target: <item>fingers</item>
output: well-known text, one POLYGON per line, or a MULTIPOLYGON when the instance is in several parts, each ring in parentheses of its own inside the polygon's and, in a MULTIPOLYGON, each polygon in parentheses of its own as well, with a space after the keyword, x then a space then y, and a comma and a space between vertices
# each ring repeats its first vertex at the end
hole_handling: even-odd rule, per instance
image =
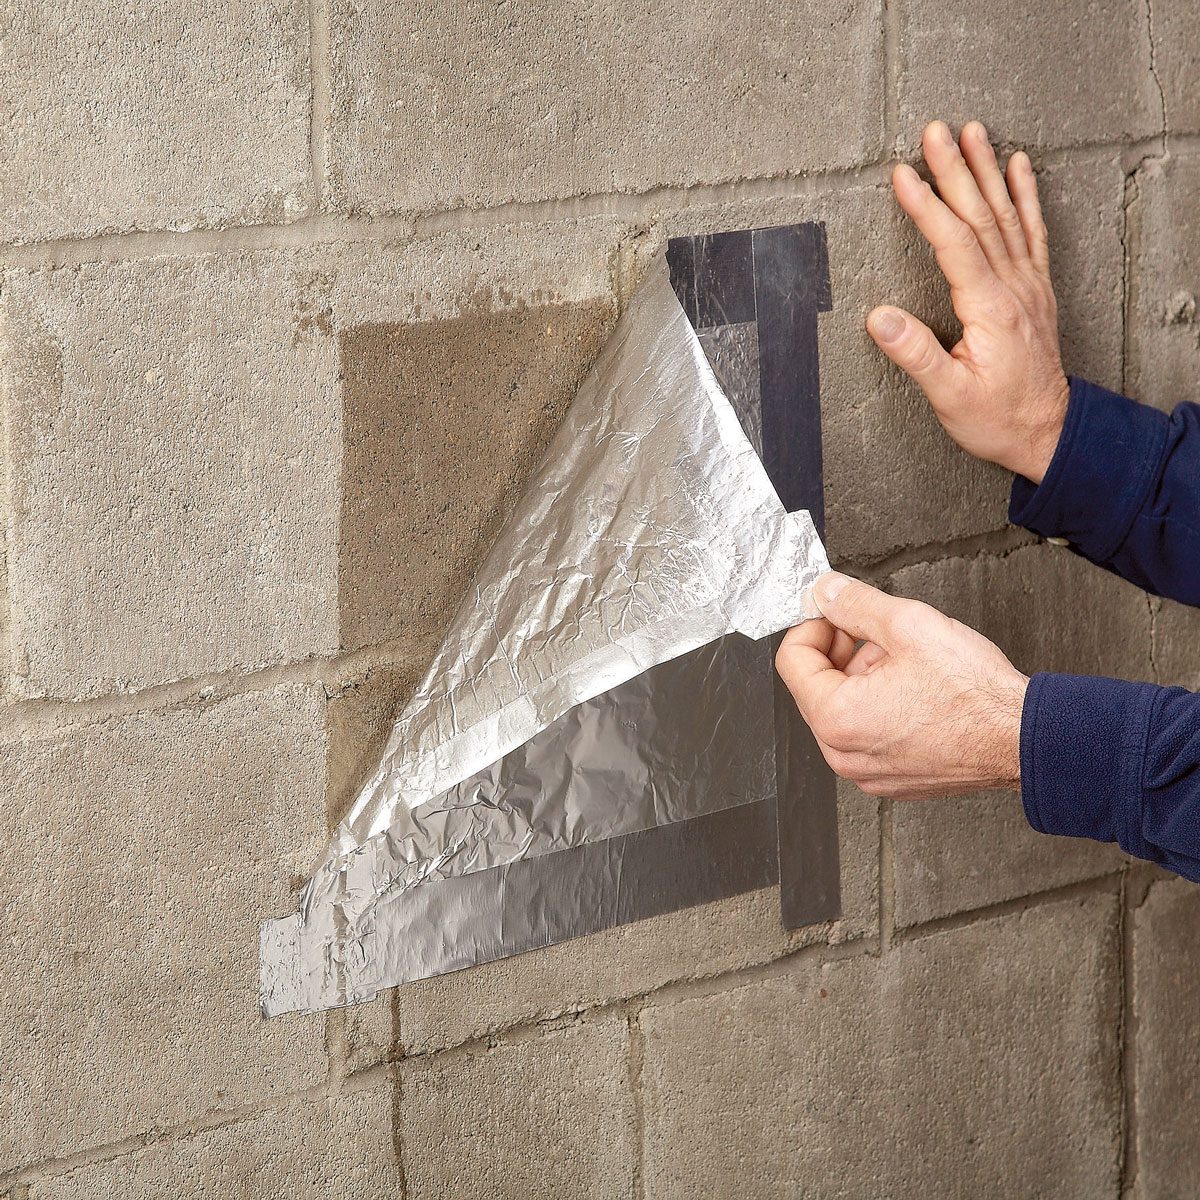
POLYGON ((848 678, 865 673, 886 657, 886 652, 879 646, 870 642, 865 642, 855 653, 842 669, 848 678))
POLYGON ((855 638, 873 643, 887 651, 904 639, 901 628, 903 614, 913 607, 913 602, 891 596, 863 582, 831 571, 819 579, 814 587, 814 596, 819 607, 830 625, 847 633, 855 638))
MULTIPOLYGON (((924 156, 935 178, 941 199, 973 231, 988 262, 997 273, 1002 273, 1011 263, 1010 251, 997 221, 996 214, 981 190, 976 174, 968 163, 945 122, 935 121, 926 126, 923 136, 924 156)), ((993 164, 1000 188, 1007 195, 1003 182, 993 164)), ((1024 240, 1014 214, 1017 236, 1024 240)))
POLYGON ((960 299, 984 305, 994 295, 998 280, 972 229, 935 195, 931 187, 908 164, 899 164, 893 171, 892 179, 894 191, 901 206, 933 248, 940 267, 954 293, 957 307, 960 299))
POLYGON ((776 668, 804 717, 810 723, 846 678, 834 665, 829 655, 835 652, 834 644, 837 631, 828 620, 809 620, 789 630, 783 639, 776 654, 776 668))
POLYGON ((835 630, 830 651, 828 655, 829 660, 836 669, 844 672, 848 664, 855 655, 857 644, 853 637, 841 630, 835 630))
POLYGON ((1010 158, 1006 172, 1007 184, 1024 233, 1032 263, 1043 274, 1049 274, 1049 253, 1047 232, 1038 196, 1036 178, 1028 155, 1022 151, 1016 153, 1010 158))
POLYGON ((960 138, 961 152, 980 193, 991 212, 1009 258, 1014 263, 1025 263, 1030 257, 1025 232, 1000 169, 986 129, 980 121, 971 121, 963 128, 960 138))
POLYGON ((875 342, 887 356, 918 383, 936 407, 942 400, 949 401, 961 394, 970 383, 970 370, 946 351, 929 328, 915 317, 895 307, 886 306, 874 309, 868 316, 867 328, 875 342))

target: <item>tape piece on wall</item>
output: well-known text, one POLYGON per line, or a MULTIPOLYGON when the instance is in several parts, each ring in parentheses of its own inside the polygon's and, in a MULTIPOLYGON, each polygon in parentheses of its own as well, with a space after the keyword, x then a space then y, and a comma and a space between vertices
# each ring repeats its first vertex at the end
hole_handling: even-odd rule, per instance
POLYGON ((652 267, 587 376, 526 493, 496 540, 422 682, 398 718, 383 757, 303 892, 298 914, 265 922, 260 935, 261 1006, 267 1016, 367 1001, 385 988, 603 928, 622 920, 622 879, 649 881, 661 904, 642 902, 638 916, 710 898, 680 867, 679 855, 715 836, 728 844, 753 829, 746 853, 722 866, 743 888, 765 884, 761 830, 774 798, 774 734, 761 718, 771 711, 768 636, 811 615, 810 586, 828 563, 809 512, 786 512, 659 261, 652 267))

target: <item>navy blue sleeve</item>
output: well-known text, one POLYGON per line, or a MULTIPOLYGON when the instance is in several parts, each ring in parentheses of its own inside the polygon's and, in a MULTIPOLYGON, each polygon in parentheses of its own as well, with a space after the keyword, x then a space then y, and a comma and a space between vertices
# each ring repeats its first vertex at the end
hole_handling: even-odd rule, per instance
POLYGON ((1040 832, 1117 842, 1127 853, 1162 865, 1191 880, 1200 882, 1200 695, 1183 690, 1100 678, 1038 673, 1029 684, 1022 715, 1021 742, 1022 800, 1029 823, 1040 832))
MULTIPOLYGON (((1200 696, 1182 689, 1096 678, 1039 673, 1030 682, 1023 711, 1021 734, 1022 799, 1028 820, 1039 831, 1118 843, 1125 851, 1200 882, 1200 696)), ((1200 606, 1200 405, 1181 403, 1170 416, 1081 380, 1071 379, 1068 410, 1057 450, 1040 486, 1018 477, 1012 489, 1009 519, 1044 536, 1064 538, 1081 555, 1153 593, 1200 606)))
POLYGON ((1014 481, 1008 518, 1042 536, 1065 538, 1078 553, 1152 593, 1200 606, 1200 404, 1181 403, 1170 416, 1082 380, 1071 379, 1068 410, 1056 452, 1040 486, 1018 476, 1014 481))

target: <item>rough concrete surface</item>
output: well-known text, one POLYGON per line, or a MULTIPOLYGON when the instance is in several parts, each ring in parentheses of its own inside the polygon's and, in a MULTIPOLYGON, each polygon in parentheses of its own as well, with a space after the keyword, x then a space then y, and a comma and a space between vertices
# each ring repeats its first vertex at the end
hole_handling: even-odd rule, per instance
POLYGON ((557 1197, 601 1200, 630 1194, 635 1158, 633 1106, 628 1087, 628 1024, 621 1013, 543 1031, 493 1047, 475 1046, 450 1056, 411 1060, 400 1069, 400 1127, 406 1167, 406 1195, 412 1200, 436 1200, 451 1194, 461 1200, 534 1200, 557 1197))
POLYGON ((89 265, 76 269, 9 272, 4 281, 4 375, 12 476, 9 577, 16 690, 30 696, 85 696, 329 652, 336 646, 335 556, 340 418, 334 345, 315 328, 301 325, 305 275, 287 255, 266 254, 89 265))
POLYGON ((118 718, 45 736, 4 734, 2 752, 6 839, 5 901, 0 911, 6 967, 0 1023, 0 1055, 6 1078, 0 1092, 0 1171, 198 1118, 212 1111, 260 1102, 321 1080, 326 1069, 320 1023, 291 1018, 264 1025, 258 1015, 257 926, 264 915, 285 913, 295 905, 293 885, 323 840, 323 706, 319 689, 286 686, 208 704, 118 718))
POLYGON ((334 0, 333 117, 328 153, 334 198, 348 208, 373 212, 473 207, 608 191, 642 191, 660 184, 685 185, 854 165, 877 153, 882 139, 883 13, 879 0, 776 0, 732 10, 708 0, 633 7, 611 0, 580 6, 539 3, 517 6, 479 2, 445 6, 391 5, 375 0, 334 0), (805 119, 817 104, 822 120, 805 119))
POLYGON ((1200 59, 1200 26, 1195 19, 1195 10, 1186 3, 1166 3, 1156 0, 1148 5, 1154 49, 1154 73, 1163 93, 1167 129, 1175 133, 1200 133, 1200 92, 1197 88, 1197 63, 1200 59))
POLYGON ((770 888, 391 991, 358 1008, 265 1022, 256 1015, 258 921, 287 912, 438 642, 471 574, 652 248, 668 236, 816 220, 827 227, 834 309, 819 318, 828 545, 832 558, 983 629, 1024 669, 1077 670, 1200 687, 1200 615, 1142 594, 1068 553, 1005 528, 1008 477, 963 455, 864 332, 865 313, 883 300, 909 307, 951 343, 957 326, 934 260, 887 186, 893 156, 913 161, 921 123, 982 117, 1003 149, 1031 147, 1047 211, 1067 368, 1167 409, 1195 395, 1200 369, 1200 167, 1196 5, 1185 0, 1070 0, 1040 7, 966 0, 773 0, 736 9, 670 0, 650 5, 332 0, 203 6, 0 3, 0 154, 0 946, 0 1196, 12 1200, 102 1196, 377 1197, 969 1196, 1192 1197, 1200 1187, 1195 1121, 1196 892, 1105 847, 1033 834, 1009 794, 902 805, 839 789, 843 918, 787 935, 770 888))
POLYGON ((49 7, 6 0, 0 9, 7 87, 0 130, 0 158, 6 165, 0 188, 0 239, 7 241, 84 236, 109 229, 190 228, 294 219, 314 200, 309 158, 309 17, 302 0, 273 0, 265 4, 231 0, 203 11, 175 0, 121 10, 83 0, 62 0, 49 7))
POLYGON ((351 1196, 365 1200, 390 1200, 403 1192, 403 1178, 390 1128, 394 1101, 391 1083, 375 1088, 313 1100, 293 1102, 248 1119, 155 1142, 122 1158, 90 1163, 35 1183, 27 1194, 27 1200, 93 1200, 101 1196, 132 1200, 195 1200, 212 1197, 270 1197, 291 1200, 325 1200, 332 1196, 351 1196))
POLYGON ((1154 883, 1133 916, 1133 983, 1135 1031, 1134 1090, 1136 1097, 1136 1177, 1140 1195, 1149 1198, 1188 1197, 1200 1194, 1200 1142, 1196 1137, 1195 1115, 1200 1101, 1200 1032, 1197 1028, 1200 1005, 1200 972, 1194 958, 1200 919, 1200 890, 1186 880, 1154 883))
POLYGON ((1151 160, 1136 174, 1130 204, 1130 305, 1126 384, 1129 392, 1142 401, 1169 412, 1183 400, 1196 398, 1197 363, 1200 359, 1200 220, 1195 199, 1200 193, 1200 154, 1180 153, 1165 161, 1151 160))
POLYGON ((801 963, 772 979, 643 1009, 646 1194, 658 1199, 714 1195, 747 1197, 820 1196, 1041 1195, 1087 1198, 1116 1194, 1120 1103, 1116 1084, 1117 1026, 1120 1004, 1116 897, 1102 896, 1050 905, 906 942, 881 961, 866 957, 822 964, 801 963))
POLYGON ((1153 660, 1156 682, 1169 686, 1181 686, 1200 691, 1200 611, 1171 601, 1161 601, 1153 617, 1153 660))
POLYGON ((899 144, 907 150, 917 145, 922 124, 936 116, 956 123, 979 118, 1003 141, 1039 147, 1056 147, 1146 137, 1161 129, 1161 102, 1151 66, 1147 5, 1138 0, 1076 0, 1068 7, 1058 4, 981 3, 977 0, 909 0, 899 6, 901 67, 898 80, 899 144))

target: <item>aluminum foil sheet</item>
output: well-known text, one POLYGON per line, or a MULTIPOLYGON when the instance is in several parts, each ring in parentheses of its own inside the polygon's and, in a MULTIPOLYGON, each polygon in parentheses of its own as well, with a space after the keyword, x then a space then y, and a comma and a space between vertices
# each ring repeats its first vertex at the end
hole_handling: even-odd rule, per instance
POLYGON ((519 950, 591 928, 601 880, 620 879, 622 848, 641 831, 760 810, 773 791, 773 739, 758 719, 753 689, 769 688, 769 655, 761 639, 812 615, 810 585, 829 564, 808 513, 787 514, 670 285, 665 263, 658 260, 622 315, 516 509, 496 540, 422 682, 396 722, 384 753, 303 893, 298 914, 264 923, 260 939, 261 1003, 266 1016, 370 1000, 381 989, 498 955, 492 940, 519 950), (537 875, 523 865, 554 854, 555 870, 537 875), (526 930, 522 937, 503 932, 517 911, 526 930))

